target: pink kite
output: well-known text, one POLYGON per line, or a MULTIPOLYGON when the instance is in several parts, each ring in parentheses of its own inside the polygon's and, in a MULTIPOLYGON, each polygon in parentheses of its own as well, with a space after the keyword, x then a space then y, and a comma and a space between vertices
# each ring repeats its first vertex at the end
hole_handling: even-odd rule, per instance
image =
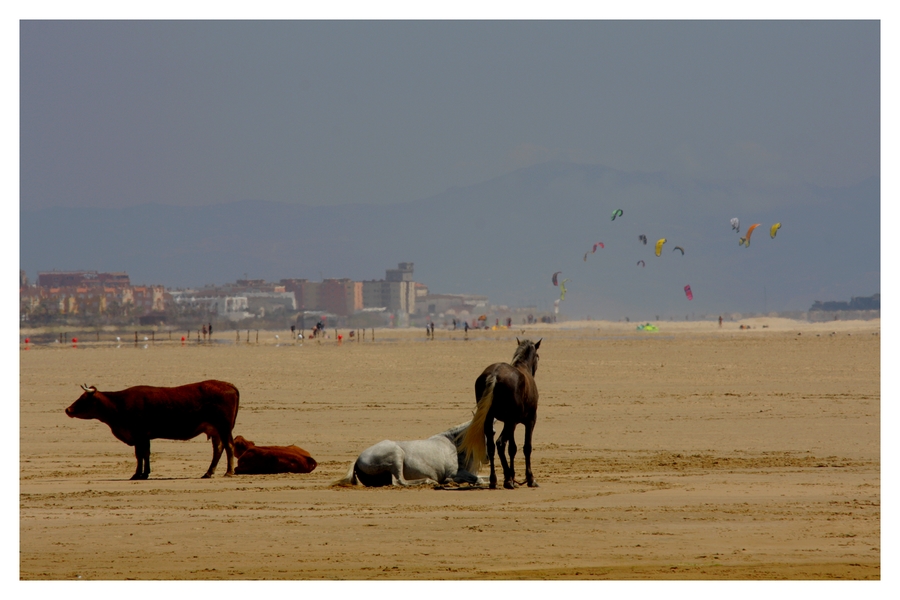
POLYGON ((692 300, 693 296, 692 291, 690 285, 686 285, 685 287, 684 285, 684 291, 688 299, 688 300, 692 300))

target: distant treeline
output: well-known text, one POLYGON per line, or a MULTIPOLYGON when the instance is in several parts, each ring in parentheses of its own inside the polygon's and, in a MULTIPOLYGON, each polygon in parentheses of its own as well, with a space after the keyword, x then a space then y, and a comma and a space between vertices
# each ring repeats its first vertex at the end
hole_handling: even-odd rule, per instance
POLYGON ((826 301, 828 302, 815 301, 809 311, 836 311, 859 310, 880 310, 880 294, 875 294, 868 297, 853 297, 850 302, 842 301, 826 301))

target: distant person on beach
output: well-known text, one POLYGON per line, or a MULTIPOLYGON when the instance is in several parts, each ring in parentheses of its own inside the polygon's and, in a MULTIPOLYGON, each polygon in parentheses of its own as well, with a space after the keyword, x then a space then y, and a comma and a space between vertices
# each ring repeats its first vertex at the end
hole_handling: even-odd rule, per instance
POLYGON ((721 315, 718 318, 718 323, 720 328, 722 327, 723 319, 721 315))

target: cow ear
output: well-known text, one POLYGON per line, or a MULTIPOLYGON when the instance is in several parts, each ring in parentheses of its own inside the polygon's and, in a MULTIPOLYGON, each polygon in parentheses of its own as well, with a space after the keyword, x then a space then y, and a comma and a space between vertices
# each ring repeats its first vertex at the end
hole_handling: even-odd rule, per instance
POLYGON ((538 350, 540 346, 542 339, 541 337, 535 344, 535 350, 538 350))

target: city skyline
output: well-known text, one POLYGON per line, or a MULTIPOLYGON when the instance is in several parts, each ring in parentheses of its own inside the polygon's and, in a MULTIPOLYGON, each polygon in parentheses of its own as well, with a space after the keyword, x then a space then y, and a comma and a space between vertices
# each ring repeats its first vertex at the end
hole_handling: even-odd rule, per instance
POLYGON ((876 20, 788 21, 22 21, 20 28, 20 268, 125 268, 166 283, 226 281, 245 272, 299 278, 342 274, 355 279, 383 264, 412 260, 439 291, 483 293, 505 304, 549 305, 560 297, 548 274, 560 270, 574 275, 564 307, 575 314, 611 317, 633 307, 652 314, 728 310, 800 310, 816 300, 880 293, 881 22, 876 20), (727 223, 734 216, 749 224, 783 222, 777 240, 739 249, 727 223), (668 256, 651 262, 631 241, 640 233, 687 249, 683 262, 668 256), (606 252, 581 262, 580 256, 597 241, 607 242, 606 252), (626 217, 610 226, 608 214, 622 208, 626 217), (102 245, 84 236, 100 226, 102 245))

